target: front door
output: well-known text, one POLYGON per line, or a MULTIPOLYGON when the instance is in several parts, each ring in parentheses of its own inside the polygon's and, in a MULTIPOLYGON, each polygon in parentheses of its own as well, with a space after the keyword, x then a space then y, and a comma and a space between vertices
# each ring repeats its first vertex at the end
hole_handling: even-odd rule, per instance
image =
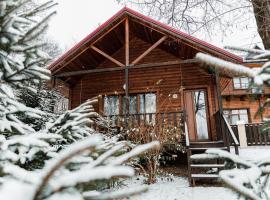
POLYGON ((185 109, 187 117, 187 123, 190 140, 193 141, 208 140, 209 138, 209 119, 208 106, 207 95, 207 91, 203 89, 198 89, 194 90, 185 90, 184 93, 184 99, 185 109))

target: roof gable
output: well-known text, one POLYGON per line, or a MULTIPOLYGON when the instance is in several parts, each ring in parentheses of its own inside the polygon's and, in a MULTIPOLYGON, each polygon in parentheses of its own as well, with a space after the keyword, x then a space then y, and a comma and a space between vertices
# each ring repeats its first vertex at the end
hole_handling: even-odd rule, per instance
MULTIPOLYGON (((134 23, 140 24, 148 29, 154 30, 156 35, 159 33, 165 33, 169 35, 174 38, 178 39, 180 43, 183 42, 187 45, 193 48, 222 58, 228 60, 235 62, 242 62, 242 58, 220 48, 187 34, 170 27, 169 26, 152 19, 133 10, 125 7, 100 26, 94 31, 87 36, 58 59, 52 63, 49 67, 53 74, 59 70, 63 68, 72 60, 81 55, 89 48, 89 44, 97 41, 113 29, 118 28, 119 30, 115 37, 121 38, 121 33, 123 31, 120 25, 126 17, 127 17, 134 21, 134 23)), ((108 54, 112 53, 117 49, 109 49, 108 54)), ((111 44, 114 41, 108 40, 111 44)), ((149 30, 144 33, 146 35, 149 30)), ((143 28, 136 28, 141 29, 143 28)), ((138 30, 136 31, 142 31, 138 30)), ((89 55, 89 53, 86 54, 89 55)))

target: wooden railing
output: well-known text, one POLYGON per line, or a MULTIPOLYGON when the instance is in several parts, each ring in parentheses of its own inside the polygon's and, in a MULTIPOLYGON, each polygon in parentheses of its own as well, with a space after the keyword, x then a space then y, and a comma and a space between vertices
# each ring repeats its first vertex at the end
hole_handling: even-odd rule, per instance
POLYGON ((186 147, 188 148, 190 145, 189 135, 187 123, 185 121, 184 124, 184 131, 185 135, 186 147))
POLYGON ((249 146, 260 145, 269 145, 270 143, 270 133, 268 132, 263 132, 261 131, 262 127, 262 123, 252 123, 250 124, 245 124, 245 129, 247 138, 247 142, 249 146))
MULTIPOLYGON (((247 140, 248 147, 249 146, 255 146, 266 145, 270 145, 270 132, 262 132, 262 123, 248 123, 250 124, 245 124, 245 129, 247 140)), ((231 126, 234 131, 236 135, 237 138, 238 136, 238 130, 237 125, 231 125, 231 126)))
MULTIPOLYGON (((227 120, 226 118, 222 113, 222 119, 224 120, 225 124, 225 132, 228 134, 226 134, 228 137, 227 136, 228 140, 232 139, 233 143, 232 143, 235 149, 235 154, 239 155, 239 151, 238 146, 239 146, 239 142, 236 136, 235 135, 235 134, 227 120)), ((230 142, 227 143, 230 145, 230 142)))
POLYGON ((228 148, 229 150, 230 146, 234 146, 235 150, 235 152, 238 156, 239 152, 239 148, 238 150, 239 143, 238 139, 235 134, 232 128, 228 122, 225 116, 219 111, 215 114, 217 130, 217 133, 218 139, 222 139, 224 142, 224 143, 228 148))
POLYGON ((128 126, 130 128, 148 124, 151 125, 163 126, 182 127, 183 125, 183 112, 161 112, 157 113, 151 113, 139 114, 119 115, 114 115, 106 116, 109 120, 110 122, 113 126, 122 127, 128 126))

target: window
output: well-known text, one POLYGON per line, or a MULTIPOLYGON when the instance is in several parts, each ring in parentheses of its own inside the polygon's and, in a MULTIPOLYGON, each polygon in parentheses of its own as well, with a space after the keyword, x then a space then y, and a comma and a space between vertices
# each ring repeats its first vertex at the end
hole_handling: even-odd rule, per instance
POLYGON ((150 93, 146 94, 139 94, 140 104, 140 113, 155 113, 156 111, 156 94, 150 93))
POLYGON ((248 111, 247 109, 233 109, 231 110, 224 110, 224 114, 226 118, 231 125, 235 125, 239 120, 243 120, 246 124, 247 123, 249 122, 248 111))
POLYGON ((56 102, 54 108, 54 112, 58 114, 64 113, 64 112, 68 110, 69 101, 68 98, 62 97, 64 98, 61 98, 57 101, 56 102))
POLYGON ((131 94, 128 98, 129 105, 126 105, 126 97, 123 95, 116 96, 116 95, 109 96, 105 96, 104 99, 104 114, 107 115, 114 115, 125 114, 127 109, 129 110, 129 114, 138 114, 151 113, 155 113, 156 111, 156 94, 152 93, 147 93, 145 94, 131 94))
POLYGON ((114 96, 116 95, 112 96, 105 96, 104 99, 104 114, 107 115, 118 115, 119 113, 119 100, 118 96, 114 96))
POLYGON ((248 89, 250 83, 250 79, 247 77, 234 77, 233 79, 233 83, 234 89, 248 89))
MULTIPOLYGON (((128 104, 129 108, 129 114, 134 114, 138 113, 137 110, 138 110, 137 107, 138 107, 137 104, 137 95, 130 95, 128 98, 129 106, 128 104)), ((119 98, 122 98, 122 114, 125 114, 127 109, 126 102, 126 97, 124 96, 119 96, 119 98)))

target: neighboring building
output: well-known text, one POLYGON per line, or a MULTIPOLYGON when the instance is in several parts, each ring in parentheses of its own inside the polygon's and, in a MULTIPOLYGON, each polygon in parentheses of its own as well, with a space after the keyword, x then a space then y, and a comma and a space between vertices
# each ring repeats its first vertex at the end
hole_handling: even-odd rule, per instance
MULTIPOLYGON (((250 78, 244 77, 234 77, 229 79, 221 77, 221 89, 223 109, 224 113, 228 120, 230 124, 235 125, 239 120, 243 120, 246 124, 251 123, 261 123, 265 117, 270 117, 270 110, 266 109, 264 113, 258 112, 262 104, 269 98, 270 92, 270 88, 265 86, 261 88, 252 87, 250 78)), ((256 63, 252 63, 248 62, 248 63, 243 64, 250 67, 260 67, 263 63, 258 62, 256 63)))

